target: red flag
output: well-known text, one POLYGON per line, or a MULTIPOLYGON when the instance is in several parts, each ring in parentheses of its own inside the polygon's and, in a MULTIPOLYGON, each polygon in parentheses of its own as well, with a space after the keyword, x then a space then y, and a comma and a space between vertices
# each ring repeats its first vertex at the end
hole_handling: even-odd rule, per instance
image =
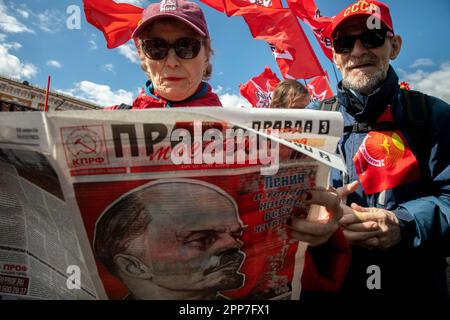
MULTIPOLYGON (((325 74, 312 48, 297 19, 289 9, 278 9, 250 6, 239 8, 233 15, 243 16, 249 27, 254 38, 267 41, 272 47, 273 54, 282 73, 284 78, 295 79, 306 79, 325 74)), ((237 0, 227 0, 230 1, 237 2, 237 0)))
MULTIPOLYGON (((385 131, 381 132, 375 131, 370 131, 359 148, 353 159, 358 176, 365 193, 369 195, 399 186, 420 179, 420 167, 405 138, 400 131, 385 131)), ((389 106, 381 117, 381 121, 392 121, 392 114, 389 106)))
POLYGON ((204 3, 216 9, 225 13, 229 16, 243 16, 249 27, 254 38, 264 40, 271 44, 271 49, 284 78, 295 79, 301 78, 305 79, 325 74, 311 46, 298 21, 290 9, 283 9, 280 0, 272 1, 272 6, 268 7, 250 3, 264 3, 268 0, 200 0, 204 3))
POLYGON ((283 8, 282 3, 281 5, 281 0, 239 0, 235 1, 223 0, 199 0, 209 6, 217 10, 225 13, 230 16, 241 7, 251 5, 274 8, 283 8))
POLYGON ((312 28, 313 32, 319 43, 325 55, 332 61, 333 61, 331 46, 331 40, 328 27, 330 26, 331 22, 331 17, 321 17, 320 12, 316 5, 314 0, 287 0, 288 5, 291 9, 293 13, 312 28))
POLYGON ((107 42, 107 47, 110 49, 117 47, 127 42, 131 39, 132 34, 138 25, 142 15, 143 9, 126 3, 122 3, 118 4, 111 0, 83 0, 84 11, 86 16, 87 21, 101 31, 102 31, 107 42))
POLYGON ((330 98, 334 96, 332 89, 330 88, 329 83, 327 76, 318 76, 312 80, 307 84, 307 88, 312 98, 316 100, 322 101, 322 100, 330 98))
POLYGON ((272 93, 276 86, 280 81, 274 72, 266 65, 264 72, 257 76, 252 78, 245 84, 240 86, 240 93, 251 103, 253 107, 258 108, 268 108, 270 105, 272 97, 272 93))
POLYGON ((200 0, 200 1, 209 6, 221 12, 226 12, 226 8, 225 5, 224 0, 200 0))

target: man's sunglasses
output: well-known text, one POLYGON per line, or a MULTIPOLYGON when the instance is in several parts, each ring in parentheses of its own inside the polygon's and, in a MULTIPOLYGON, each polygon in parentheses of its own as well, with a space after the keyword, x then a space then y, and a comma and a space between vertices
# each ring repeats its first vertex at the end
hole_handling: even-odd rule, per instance
POLYGON ((392 32, 384 30, 371 30, 365 32, 358 35, 351 35, 339 37, 333 40, 333 47, 335 52, 339 54, 344 54, 349 53, 353 50, 356 40, 359 39, 365 49, 372 49, 381 47, 385 42, 386 37, 393 37, 394 35, 392 32))
POLYGON ((172 47, 179 58, 186 59, 193 59, 198 55, 202 45, 203 41, 195 38, 187 38, 181 38, 177 40, 173 43, 169 43, 165 40, 160 38, 156 38, 146 39, 142 40, 142 49, 147 57, 153 60, 161 60, 167 57, 169 51, 172 47))

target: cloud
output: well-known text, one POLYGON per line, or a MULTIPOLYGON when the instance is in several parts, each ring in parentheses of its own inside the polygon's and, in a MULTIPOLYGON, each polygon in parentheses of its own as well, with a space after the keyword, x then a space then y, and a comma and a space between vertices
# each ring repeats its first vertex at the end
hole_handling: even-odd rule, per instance
POLYGON ((217 87, 212 89, 213 92, 219 96, 220 101, 221 101, 223 106, 227 108, 239 108, 243 106, 244 107, 252 107, 250 103, 243 97, 240 95, 235 94, 227 92, 227 91, 231 90, 229 88, 225 88, 219 85, 217 87))
POLYGON ((20 43, 14 42, 10 42, 12 43, 3 43, 3 46, 9 50, 11 50, 9 49, 18 50, 23 47, 22 46, 20 43))
POLYGON ((36 19, 36 23, 35 24, 42 30, 49 33, 55 33, 59 30, 61 26, 65 26, 65 22, 63 18, 62 18, 64 15, 61 11, 52 9, 48 9, 43 12, 37 14, 33 14, 35 19, 36 19))
POLYGON ((435 71, 431 72, 426 72, 422 70, 417 70, 413 73, 408 73, 400 69, 399 72, 401 80, 404 80, 410 83, 413 90, 417 90, 425 93, 431 95, 435 96, 447 102, 450 102, 450 61, 448 61, 442 64, 441 64, 439 69, 435 71))
POLYGON ((22 33, 26 32, 31 33, 35 33, 35 32, 19 21, 18 17, 25 19, 31 20, 31 23, 47 33, 54 33, 59 31, 62 26, 65 26, 65 14, 58 10, 52 9, 48 9, 40 13, 35 13, 29 9, 24 4, 18 5, 11 2, 8 7, 5 5, 4 0, 0 0, 0 30, 9 33, 22 33), (15 16, 7 12, 10 9, 15 12, 15 16))
POLYGON ((114 91, 107 85, 98 84, 88 81, 82 81, 75 84, 75 87, 69 90, 61 91, 62 93, 69 94, 75 97, 90 101, 101 106, 110 106, 117 105, 122 103, 131 104, 135 95, 131 92, 121 89, 114 91))
POLYGON ((414 60, 416 61, 409 67, 413 68, 417 68, 423 66, 434 66, 435 64, 431 59, 425 58, 421 58, 421 59, 414 60))
POLYGON ((212 91, 218 95, 220 95, 224 90, 224 88, 222 86, 218 85, 217 87, 212 89, 212 91))
POLYGON ((3 0, 0 0, 0 30, 1 30, 8 33, 34 33, 34 31, 30 29, 25 25, 17 20, 17 18, 13 16, 8 13, 8 9, 3 0))
POLYGON ((0 43, 0 73, 10 77, 18 79, 23 78, 27 78, 29 79, 33 77, 37 74, 38 70, 33 64, 29 63, 25 63, 21 62, 19 58, 8 51, 13 50, 17 50, 22 47, 20 43, 14 42, 12 43, 0 43))
POLYGON ((33 77, 37 74, 38 70, 37 69, 33 64, 29 63, 25 64, 22 64, 22 67, 20 71, 22 76, 29 79, 33 77))
POLYGON ((227 93, 220 95, 219 98, 222 103, 223 107, 230 108, 251 107, 251 105, 246 99, 239 95, 227 93))
POLYGON ((115 73, 114 69, 114 65, 112 64, 106 64, 102 66, 101 67, 102 71, 106 72, 110 72, 115 73))
POLYGON ((138 55, 137 50, 133 42, 129 42, 119 47, 118 48, 119 55, 120 54, 124 56, 130 61, 133 63, 139 64, 140 62, 139 56, 138 55))
POLYGON ((96 50, 98 47, 95 41, 93 40, 89 40, 89 42, 90 46, 89 46, 88 50, 96 50))
POLYGON ((30 15, 30 13, 26 10, 20 9, 16 9, 16 12, 21 16, 23 17, 21 18, 28 19, 30 15))
POLYGON ((61 67, 61 63, 55 60, 51 60, 47 61, 47 64, 48 66, 56 68, 61 69, 62 65, 61 67))
POLYGON ((32 12, 27 6, 27 5, 22 3, 22 4, 15 3, 10 1, 8 5, 9 8, 15 11, 18 15, 24 19, 28 19, 33 13, 32 12))

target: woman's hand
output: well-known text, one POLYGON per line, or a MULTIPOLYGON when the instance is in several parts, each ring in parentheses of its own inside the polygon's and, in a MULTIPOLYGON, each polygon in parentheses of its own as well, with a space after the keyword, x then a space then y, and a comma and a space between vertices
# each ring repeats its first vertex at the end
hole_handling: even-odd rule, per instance
POLYGON ((325 189, 319 189, 321 188, 306 191, 302 194, 301 199, 305 204, 313 204, 321 206, 321 210, 325 210, 327 218, 314 221, 297 218, 294 217, 288 220, 288 224, 292 231, 292 237, 300 241, 306 242, 312 246, 316 246, 325 243, 339 227, 339 221, 345 212, 343 211, 352 210, 341 201, 348 195, 352 193, 356 190, 359 183, 355 182, 338 189, 331 188, 325 189))

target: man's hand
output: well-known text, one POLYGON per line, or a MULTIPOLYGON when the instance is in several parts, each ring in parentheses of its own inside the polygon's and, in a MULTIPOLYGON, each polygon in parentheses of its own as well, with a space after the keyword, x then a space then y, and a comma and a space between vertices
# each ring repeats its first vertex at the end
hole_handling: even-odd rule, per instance
POLYGON ((375 248, 382 249, 386 249, 399 243, 401 239, 401 233, 398 219, 393 212, 377 208, 365 208, 355 204, 351 204, 351 211, 345 210, 343 216, 339 222, 344 228, 344 235, 349 243, 353 245, 357 245, 371 249, 375 248))
POLYGON ((359 181, 353 181, 352 183, 344 185, 344 186, 337 189, 337 192, 341 199, 341 205, 343 212, 343 216, 353 213, 353 211, 350 207, 346 205, 348 195, 349 195, 356 191, 359 185, 359 181))

